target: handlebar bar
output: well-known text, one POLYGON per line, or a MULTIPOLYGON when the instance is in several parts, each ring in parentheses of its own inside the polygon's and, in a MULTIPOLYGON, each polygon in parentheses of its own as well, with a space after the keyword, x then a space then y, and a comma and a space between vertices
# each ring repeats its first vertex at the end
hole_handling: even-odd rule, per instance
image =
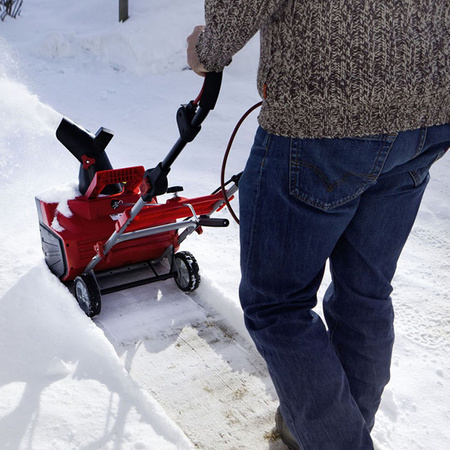
POLYGON ((205 77, 200 99, 199 106, 204 109, 213 110, 219 95, 221 85, 222 77, 222 72, 208 72, 205 77))
MULTIPOLYGON (((184 126, 194 131, 194 137, 200 130, 200 126, 210 111, 214 109, 216 103, 219 95, 222 78, 222 72, 208 72, 205 77, 201 92, 196 100, 191 102, 185 109, 187 114, 189 111, 189 107, 194 108, 195 114, 190 117, 188 116, 185 120, 184 126), (199 107, 197 110, 197 103, 199 107)), ((179 133, 183 136, 181 129, 179 133)), ((187 140, 192 140, 193 138, 187 140)))
POLYGON ((147 170, 144 175, 144 181, 141 187, 141 197, 145 202, 149 202, 154 196, 164 194, 167 189, 167 176, 173 163, 187 144, 193 140, 200 131, 202 123, 212 109, 214 109, 220 91, 222 76, 222 72, 210 72, 206 74, 202 89, 196 101, 192 100, 186 105, 182 105, 177 112, 177 120, 180 136, 168 154, 155 168, 147 170))

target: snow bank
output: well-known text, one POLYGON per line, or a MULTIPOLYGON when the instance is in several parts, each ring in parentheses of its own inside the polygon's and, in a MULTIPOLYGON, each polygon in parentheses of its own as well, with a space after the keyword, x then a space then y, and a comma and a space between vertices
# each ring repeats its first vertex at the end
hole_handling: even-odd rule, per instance
POLYGON ((41 102, 36 94, 31 93, 25 84, 20 80, 22 76, 19 67, 13 57, 7 43, 0 36, 0 53, 2 57, 0 61, 0 116, 1 122, 0 145, 0 180, 14 176, 19 168, 36 161, 39 156, 35 148, 48 144, 60 117, 52 108, 41 102))
POLYGON ((191 446, 182 433, 173 425, 159 406, 134 383, 121 364, 114 349, 99 328, 81 312, 68 291, 48 270, 42 262, 26 274, 0 299, 0 337, 2 362, 0 373, 0 447, 5 449, 32 448, 90 448, 187 449, 191 446))
MULTIPOLYGON (((179 70, 186 66, 185 47, 186 37, 196 23, 203 22, 203 10, 200 2, 188 2, 181 0, 173 0, 166 2, 155 0, 129 2, 129 19, 124 23, 118 23, 118 2, 102 0, 85 1, 68 3, 63 7, 51 0, 39 1, 39 8, 50 11, 51 16, 46 21, 45 26, 48 31, 39 34, 33 42, 29 42, 27 33, 17 37, 28 54, 43 60, 68 60, 75 66, 101 65, 108 64, 118 70, 126 70, 137 75, 156 74, 179 70)), ((27 21, 32 20, 34 15, 42 17, 33 5, 23 5, 20 20, 27 21)), ((16 24, 6 23, 11 27, 16 24)))

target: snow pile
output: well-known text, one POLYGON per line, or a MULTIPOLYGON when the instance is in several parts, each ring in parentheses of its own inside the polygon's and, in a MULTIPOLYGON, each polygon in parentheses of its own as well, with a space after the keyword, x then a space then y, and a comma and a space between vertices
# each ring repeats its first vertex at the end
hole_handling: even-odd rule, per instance
MULTIPOLYGON (((220 437, 224 430, 232 437, 240 407, 275 402, 267 375, 256 362, 258 356, 236 341, 224 326, 224 318, 240 337, 247 338, 238 302, 239 264, 238 227, 234 223, 226 230, 207 229, 202 236, 193 235, 185 245, 198 259, 204 283, 191 299, 181 298, 175 287, 159 284, 110 295, 98 320, 92 321, 84 316, 68 290, 51 275, 43 262, 34 196, 56 199, 67 215, 67 200, 76 195, 78 162, 55 138, 55 130, 64 115, 94 132, 102 125, 113 130, 116 135, 106 150, 114 167, 141 165, 151 168, 164 157, 178 136, 174 116, 179 105, 195 97, 202 83, 197 76, 185 70, 185 41, 192 28, 203 21, 203 0, 131 0, 129 21, 118 23, 117 1, 81 0, 74 2, 43 1, 23 3, 21 17, 1 21, 0 55, 0 204, 2 215, 0 250, 0 449, 84 448, 89 449, 190 449, 203 435, 190 429, 187 422, 205 427, 205 435, 218 436, 207 444, 218 450, 230 448, 220 437), (215 420, 214 412, 225 408, 218 397, 199 415, 184 396, 178 377, 197 383, 204 360, 189 363, 189 353, 183 353, 187 366, 167 365, 173 375, 159 372, 155 362, 189 347, 187 337, 194 336, 198 344, 208 332, 212 340, 203 347, 212 374, 218 361, 222 378, 227 372, 236 384, 234 413, 227 423, 215 420), (176 404, 185 404, 182 413, 171 407, 176 404), (226 339, 217 341, 223 327, 226 339), (252 396, 246 398, 245 382, 252 396), (205 425, 209 415, 213 425, 205 425)), ((450 231, 449 179, 450 161, 448 155, 433 168, 431 181, 414 231, 405 249, 394 281, 397 335, 391 381, 385 393, 373 434, 379 450, 446 449, 450 440, 448 421, 450 414, 450 320, 450 231)), ((225 71, 220 100, 192 147, 185 150, 172 169, 169 182, 184 185, 186 196, 204 195, 217 188, 224 147, 240 115, 259 99, 255 87, 259 43, 254 39, 225 71)), ((251 116, 238 136, 228 164, 229 176, 243 169, 255 128, 255 116, 251 116)), ((265 443, 251 448, 280 448, 277 443, 265 443)), ((202 392, 202 379, 196 387, 202 392)))
POLYGON ((163 411, 152 399, 139 389, 124 369, 111 345, 99 328, 89 321, 72 299, 71 295, 47 269, 43 262, 26 273, 1 299, 0 331, 1 353, 0 390, 0 438, 1 448, 9 449, 26 448, 113 448, 115 442, 126 448, 191 448, 183 434, 175 428, 163 411))
POLYGON ((30 92, 26 85, 20 80, 21 76, 19 69, 11 54, 8 44, 0 36, 0 52, 3 56, 0 60, 0 114, 1 121, 0 148, 0 179, 8 178, 16 174, 16 169, 22 167, 22 165, 37 158, 36 148, 45 144, 45 139, 48 143, 60 116, 53 109, 39 101, 38 96, 30 92))
POLYGON ((81 57, 95 64, 109 64, 119 70, 126 70, 140 75, 178 70, 183 69, 184 51, 183 44, 193 16, 191 4, 181 1, 172 1, 170 7, 176 9, 179 15, 186 18, 185 26, 180 27, 176 17, 168 13, 168 6, 155 1, 149 2, 144 6, 131 4, 131 16, 125 24, 117 23, 117 4, 112 2, 106 3, 101 0, 96 0, 89 9, 81 8, 76 3, 68 6, 65 10, 62 19, 67 23, 77 23, 77 28, 70 28, 66 31, 50 33, 45 37, 35 51, 35 55, 45 59, 77 58, 81 57), (84 24, 83 29, 77 29, 80 23, 84 24), (96 14, 88 13, 96 10, 96 14))

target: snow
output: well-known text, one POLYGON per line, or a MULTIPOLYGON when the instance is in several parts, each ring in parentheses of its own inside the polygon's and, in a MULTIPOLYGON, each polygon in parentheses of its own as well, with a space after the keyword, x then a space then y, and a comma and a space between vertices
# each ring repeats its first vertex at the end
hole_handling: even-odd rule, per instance
MULTIPOLYGON (((114 167, 142 165, 150 169, 166 155, 178 136, 174 115, 179 105, 196 97, 202 81, 185 67, 185 39, 195 25, 203 22, 203 0, 130 1, 130 20, 118 24, 118 3, 105 0, 80 0, 62 5, 55 0, 24 1, 21 16, 0 23, 0 205, 2 213, 0 252, 0 449, 233 449, 282 449, 282 443, 270 440, 277 401, 264 365, 247 337, 238 301, 239 267, 238 225, 232 223, 228 229, 207 229, 202 236, 193 235, 181 246, 195 255, 200 265, 202 285, 191 297, 181 293, 171 280, 105 296, 100 317, 88 320, 69 292, 48 270, 43 260, 34 197, 58 199, 61 214, 70 215, 67 200, 77 195, 78 162, 56 141, 55 130, 63 115, 94 132, 102 125, 116 133, 106 151, 114 167)), ((450 446, 450 302, 449 159, 448 155, 432 168, 432 177, 419 217, 400 261, 395 279, 396 335, 391 381, 385 391, 373 435, 378 450, 445 449, 450 446)), ((228 137, 242 113, 259 100, 255 87, 259 43, 254 38, 225 71, 220 99, 196 140, 183 151, 171 170, 169 182, 184 185, 186 196, 206 195, 219 185, 221 162, 228 137)), ((228 164, 229 176, 243 169, 256 125, 255 112, 237 136, 228 164)))

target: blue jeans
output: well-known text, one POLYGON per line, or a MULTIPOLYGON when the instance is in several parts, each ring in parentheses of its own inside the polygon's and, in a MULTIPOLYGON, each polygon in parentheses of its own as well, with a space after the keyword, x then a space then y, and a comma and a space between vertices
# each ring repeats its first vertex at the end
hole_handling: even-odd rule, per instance
POLYGON ((240 185, 241 280, 240 297, 247 328, 266 363, 279 397, 281 414, 303 450, 372 450, 373 446, 370 434, 383 390, 389 379, 391 356, 394 338, 391 283, 399 256, 413 225, 429 176, 429 167, 450 147, 450 124, 387 135, 340 139, 294 139, 272 135, 259 128, 240 185), (330 263, 332 281, 322 302, 326 325, 313 310, 327 259, 330 263))

